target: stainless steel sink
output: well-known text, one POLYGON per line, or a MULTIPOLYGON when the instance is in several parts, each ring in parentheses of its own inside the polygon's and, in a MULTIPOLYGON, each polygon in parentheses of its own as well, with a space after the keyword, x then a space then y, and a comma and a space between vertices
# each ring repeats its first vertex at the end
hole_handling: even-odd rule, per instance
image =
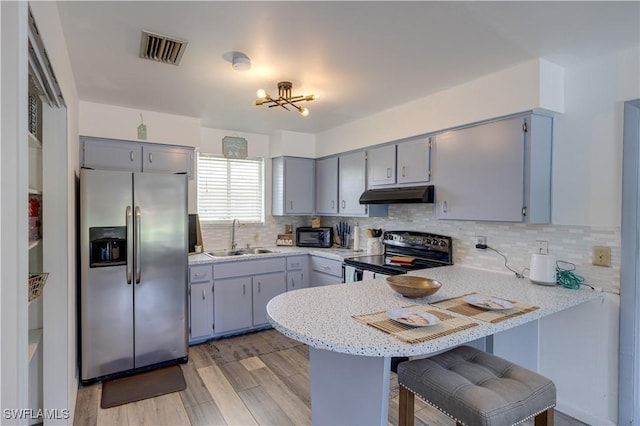
POLYGON ((261 254, 274 253, 274 251, 268 249, 262 248, 250 248, 246 249, 226 250, 220 250, 208 252, 209 255, 215 257, 220 257, 237 256, 251 254, 261 254))

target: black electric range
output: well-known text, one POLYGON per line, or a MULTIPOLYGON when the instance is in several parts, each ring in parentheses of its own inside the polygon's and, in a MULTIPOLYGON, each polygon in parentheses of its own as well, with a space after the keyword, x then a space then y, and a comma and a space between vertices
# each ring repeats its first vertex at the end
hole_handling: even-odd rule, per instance
POLYGON ((361 279, 363 271, 370 271, 378 274, 393 275, 403 274, 410 271, 448 265, 452 265, 452 237, 434 234, 412 231, 385 231, 383 237, 384 253, 379 255, 370 255, 345 258, 344 264, 353 267, 356 271, 355 275, 361 279), (390 260, 395 256, 407 257, 415 259, 412 264, 395 263, 390 260))

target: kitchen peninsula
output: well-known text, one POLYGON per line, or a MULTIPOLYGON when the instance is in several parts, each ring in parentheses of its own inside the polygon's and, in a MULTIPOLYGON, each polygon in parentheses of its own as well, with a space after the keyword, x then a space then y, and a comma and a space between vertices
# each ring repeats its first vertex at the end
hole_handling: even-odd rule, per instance
MULTIPOLYGON (((557 286, 550 287, 534 285, 528 279, 519 279, 511 275, 458 266, 447 266, 410 273, 439 280, 444 286, 431 297, 419 299, 407 299, 396 293, 382 280, 371 280, 348 284, 303 289, 282 294, 271 300, 266 308, 272 325, 283 334, 310 346, 310 369, 313 424, 387 424, 388 411, 389 377, 391 356, 422 356, 487 337, 487 350, 492 351, 501 347, 500 339, 517 338, 517 350, 526 355, 534 354, 537 364, 537 319, 604 297, 591 289, 570 290, 557 286), (424 305, 467 294, 475 292, 538 307, 533 311, 494 323, 472 319, 477 325, 451 334, 418 343, 406 343, 390 335, 353 319, 353 315, 362 315, 415 304, 424 305), (517 326, 524 338, 513 335, 517 326)), ((464 316, 446 311, 445 313, 464 318, 464 316)), ((499 349, 496 354, 503 356, 499 349)))

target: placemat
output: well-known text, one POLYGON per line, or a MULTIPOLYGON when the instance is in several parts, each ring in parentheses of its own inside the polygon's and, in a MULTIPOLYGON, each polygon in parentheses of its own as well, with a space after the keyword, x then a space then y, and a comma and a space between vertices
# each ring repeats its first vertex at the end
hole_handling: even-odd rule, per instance
POLYGON ((487 310, 471 305, 462 299, 466 296, 479 293, 472 292, 464 295, 436 302, 430 303, 431 306, 457 313, 469 317, 492 323, 496 323, 537 310, 540 307, 528 305, 519 302, 508 300, 513 304, 513 308, 506 310, 487 310))
POLYGON ((354 315, 353 318, 357 321, 372 326, 397 338, 408 343, 419 343, 435 339, 460 331, 477 326, 478 324, 466 318, 455 317, 445 313, 434 310, 430 310, 428 307, 419 305, 410 305, 403 308, 412 308, 419 309, 434 315, 442 321, 439 324, 425 327, 414 327, 397 322, 392 320, 386 315, 386 311, 375 312, 370 314, 354 315))

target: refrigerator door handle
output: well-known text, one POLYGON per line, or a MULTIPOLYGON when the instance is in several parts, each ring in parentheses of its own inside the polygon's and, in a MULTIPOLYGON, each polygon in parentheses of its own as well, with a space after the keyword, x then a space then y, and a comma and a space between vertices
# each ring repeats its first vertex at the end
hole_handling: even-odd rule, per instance
POLYGON ((135 256, 136 278, 136 284, 139 284, 141 279, 141 257, 140 253, 141 239, 141 227, 140 223, 141 219, 141 214, 139 206, 135 206, 135 219, 136 221, 135 226, 135 230, 136 234, 134 242, 135 248, 135 256))
POLYGON ((126 206, 126 227, 127 249, 127 255, 126 266, 125 268, 127 284, 132 284, 132 279, 131 269, 133 262, 133 251, 132 247, 133 241, 132 211, 131 206, 126 206))

